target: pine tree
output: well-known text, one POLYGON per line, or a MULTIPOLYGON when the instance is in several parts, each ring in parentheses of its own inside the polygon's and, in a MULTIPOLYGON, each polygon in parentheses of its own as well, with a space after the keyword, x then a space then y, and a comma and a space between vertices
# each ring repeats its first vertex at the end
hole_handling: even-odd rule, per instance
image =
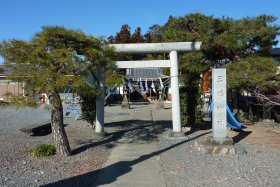
POLYGON ((53 137, 56 144, 57 153, 62 156, 67 156, 71 155, 71 152, 69 144, 63 124, 63 112, 62 101, 58 92, 67 86, 68 86, 70 81, 74 89, 75 88, 87 86, 83 78, 85 76, 90 72, 98 83, 96 76, 98 67, 102 66, 106 69, 110 69, 112 51, 102 40, 86 35, 80 31, 67 29, 63 27, 43 27, 41 32, 35 34, 31 41, 23 41, 14 39, 7 41, 3 41, 0 45, 0 54, 5 58, 5 64, 12 67, 13 71, 10 77, 22 82, 25 82, 31 92, 27 93, 27 98, 22 98, 25 100, 29 98, 32 100, 37 93, 46 92, 52 107, 51 112, 51 121, 53 137))

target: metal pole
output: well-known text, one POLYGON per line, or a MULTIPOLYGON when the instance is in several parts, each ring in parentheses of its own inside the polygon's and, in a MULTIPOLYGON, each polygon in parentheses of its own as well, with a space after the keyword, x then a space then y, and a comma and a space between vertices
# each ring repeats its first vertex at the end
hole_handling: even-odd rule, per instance
POLYGON ((172 98, 172 115, 173 129, 173 133, 177 133, 179 135, 181 132, 181 127, 180 108, 180 104, 179 89, 179 85, 178 68, 177 51, 171 51, 170 54, 171 67, 170 72, 171 80, 172 98))
POLYGON ((98 96, 96 100, 96 121, 95 132, 98 133, 103 133, 104 131, 104 103, 105 79, 105 72, 103 67, 99 67, 98 75, 98 79, 99 83, 97 86, 97 90, 99 95, 98 96))

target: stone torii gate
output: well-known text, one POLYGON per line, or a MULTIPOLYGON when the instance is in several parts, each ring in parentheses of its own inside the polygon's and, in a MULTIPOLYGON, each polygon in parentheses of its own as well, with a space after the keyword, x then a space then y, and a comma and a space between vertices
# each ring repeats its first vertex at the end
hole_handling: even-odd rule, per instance
MULTIPOLYGON (((155 67, 164 68, 170 68, 171 85, 172 95, 172 117, 173 133, 170 135, 176 137, 185 136, 181 129, 180 105, 179 88, 179 77, 177 52, 196 51, 200 50, 201 42, 174 42, 170 43, 154 43, 120 44, 111 44, 110 46, 114 48, 116 53, 136 54, 145 53, 169 53, 171 59, 167 60, 152 60, 130 61, 117 61, 116 64, 117 68, 151 68, 155 67)), ((96 101, 96 122, 95 133, 100 134, 105 133, 104 128, 104 86, 105 80, 104 71, 101 67, 98 76, 100 84, 98 88, 101 95, 96 101)))

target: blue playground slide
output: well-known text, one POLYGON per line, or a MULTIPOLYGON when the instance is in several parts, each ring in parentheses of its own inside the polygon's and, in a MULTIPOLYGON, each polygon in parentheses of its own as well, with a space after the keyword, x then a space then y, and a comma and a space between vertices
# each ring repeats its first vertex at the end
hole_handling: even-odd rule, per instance
MULTIPOLYGON (((227 123, 228 127, 230 127, 232 129, 236 130, 240 130, 244 128, 246 128, 246 126, 240 123, 235 117, 231 111, 228 105, 229 104, 226 104, 227 118, 227 123)), ((209 106, 209 115, 211 118, 212 114, 212 98, 210 95, 209 106)))
POLYGON ((230 127, 232 129, 240 130, 244 128, 246 128, 246 126, 240 123, 235 117, 231 111, 227 103, 227 123, 228 127, 230 127))

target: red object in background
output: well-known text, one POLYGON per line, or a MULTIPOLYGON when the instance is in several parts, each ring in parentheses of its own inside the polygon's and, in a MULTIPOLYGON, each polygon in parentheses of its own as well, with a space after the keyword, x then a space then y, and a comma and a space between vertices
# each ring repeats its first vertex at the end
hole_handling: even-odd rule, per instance
POLYGON ((44 94, 40 94, 40 104, 44 104, 45 102, 45 95, 44 94))
POLYGON ((205 71, 202 76, 203 82, 203 89, 204 97, 210 97, 210 87, 208 82, 209 78, 211 75, 211 71, 210 69, 206 71, 205 71))

